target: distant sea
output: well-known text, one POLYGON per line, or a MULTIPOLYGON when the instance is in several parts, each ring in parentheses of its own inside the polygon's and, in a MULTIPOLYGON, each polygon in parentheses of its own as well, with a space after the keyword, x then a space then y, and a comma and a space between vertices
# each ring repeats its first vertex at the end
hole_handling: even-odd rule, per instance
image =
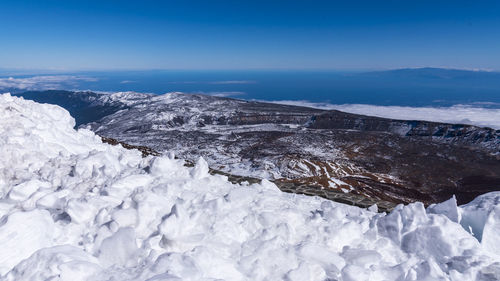
POLYGON ((402 119, 425 119, 433 121, 458 122, 500 128, 500 73, 433 68, 419 68, 372 72, 302 71, 176 71, 172 70, 150 71, 121 71, 62 73, 35 73, 31 74, 0 72, 0 91, 12 91, 17 92, 31 90, 56 89, 106 91, 132 91, 157 94, 172 92, 179 92, 210 95, 250 100, 269 101, 331 109, 338 109, 355 113, 402 119))
POLYGON ((56 88, 104 91, 132 91, 162 94, 173 91, 224 96, 252 100, 296 100, 336 104, 359 104, 417 106, 449 106, 458 104, 489 103, 493 106, 500 101, 500 74, 498 73, 423 68, 425 69, 408 69, 389 71, 352 73, 328 71, 164 71, 126 71, 104 72, 85 72, 58 74, 14 75, 0 74, 0 80, 8 77, 19 78, 28 78, 36 76, 57 75, 92 78, 88 79, 62 81, 52 86, 56 88))

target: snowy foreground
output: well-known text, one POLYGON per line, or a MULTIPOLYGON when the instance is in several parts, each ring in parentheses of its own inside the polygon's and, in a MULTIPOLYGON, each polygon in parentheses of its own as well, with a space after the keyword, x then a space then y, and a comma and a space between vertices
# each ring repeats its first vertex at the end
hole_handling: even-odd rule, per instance
POLYGON ((89 130, 73 130, 74 121, 64 109, 56 106, 38 104, 5 94, 0 96, 0 273, 5 280, 332 280, 500 280, 500 219, 500 192, 486 194, 464 206, 457 207, 454 199, 425 209, 420 203, 397 207, 391 214, 385 214, 332 202, 321 198, 282 193, 270 182, 252 185, 237 185, 229 183, 224 176, 209 176, 206 162, 201 158, 194 168, 183 167, 183 161, 170 157, 155 157, 141 158, 141 153, 104 144, 89 130))

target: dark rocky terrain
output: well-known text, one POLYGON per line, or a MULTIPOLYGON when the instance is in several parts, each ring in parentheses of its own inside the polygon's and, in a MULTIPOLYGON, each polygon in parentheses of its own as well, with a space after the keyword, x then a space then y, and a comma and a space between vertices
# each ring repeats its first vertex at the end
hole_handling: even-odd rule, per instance
POLYGON ((148 147, 160 152, 174 151, 179 158, 193 161, 200 156, 205 157, 215 172, 225 174, 237 180, 264 178, 272 180, 284 191, 316 195, 363 206, 377 203, 387 209, 393 204, 420 201, 429 204, 445 200, 455 194, 459 203, 465 203, 482 193, 500 189, 500 131, 467 125, 385 119, 333 111, 207 96, 173 93, 160 96, 132 93, 107 94, 87 92, 50 91, 21 94, 27 98, 59 104, 68 109, 77 118, 77 124, 82 124, 104 137, 112 138, 133 146, 148 147))

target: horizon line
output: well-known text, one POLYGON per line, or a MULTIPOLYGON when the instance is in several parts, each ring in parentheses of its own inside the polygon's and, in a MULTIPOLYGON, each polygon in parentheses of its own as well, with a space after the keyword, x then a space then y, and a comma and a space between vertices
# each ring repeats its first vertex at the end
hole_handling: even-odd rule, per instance
POLYGON ((88 72, 143 72, 166 71, 178 71, 182 72, 197 71, 222 71, 281 71, 285 72, 288 71, 335 72, 371 72, 386 71, 410 69, 437 69, 456 70, 476 72, 499 72, 500 70, 488 68, 473 68, 463 67, 441 66, 404 66, 406 67, 382 68, 378 68, 374 67, 370 68, 122 68, 116 69, 112 68, 106 69, 95 68, 81 69, 75 69, 33 68, 4 68, 0 67, 0 72, 13 72, 21 75, 23 74, 27 75, 31 72, 44 75, 45 74, 81 73, 88 72))

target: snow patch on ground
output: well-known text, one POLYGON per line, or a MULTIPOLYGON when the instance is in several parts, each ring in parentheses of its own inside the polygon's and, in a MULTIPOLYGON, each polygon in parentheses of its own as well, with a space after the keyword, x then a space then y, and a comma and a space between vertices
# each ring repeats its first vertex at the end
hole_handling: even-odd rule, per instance
POLYGON ((453 200, 425 209, 421 202, 399 207, 387 215, 338 203, 319 198, 280 192, 275 185, 265 180, 260 184, 235 185, 228 182, 226 177, 209 175, 207 164, 201 157, 193 168, 183 167, 183 161, 170 157, 141 157, 141 153, 102 143, 99 137, 86 129, 73 130, 74 121, 64 109, 53 105, 39 104, 5 94, 0 96, 0 242, 0 276, 5 280, 279 280, 500 280, 500 258, 493 252, 499 248, 499 210, 500 192, 487 194, 464 206, 458 207, 453 200))

